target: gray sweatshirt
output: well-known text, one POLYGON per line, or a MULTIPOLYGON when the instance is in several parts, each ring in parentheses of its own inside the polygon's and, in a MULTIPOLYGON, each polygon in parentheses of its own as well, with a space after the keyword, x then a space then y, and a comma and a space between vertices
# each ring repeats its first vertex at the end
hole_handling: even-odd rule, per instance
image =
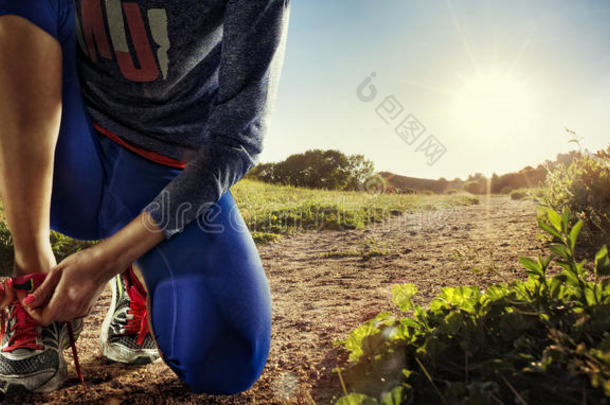
POLYGON ((256 164, 273 107, 283 59, 289 13, 289 0, 142 0, 127 2, 120 0, 75 0, 76 7, 79 69, 84 97, 93 122, 136 146, 186 163, 185 167, 145 209, 162 228, 167 238, 181 231, 215 202, 256 164))

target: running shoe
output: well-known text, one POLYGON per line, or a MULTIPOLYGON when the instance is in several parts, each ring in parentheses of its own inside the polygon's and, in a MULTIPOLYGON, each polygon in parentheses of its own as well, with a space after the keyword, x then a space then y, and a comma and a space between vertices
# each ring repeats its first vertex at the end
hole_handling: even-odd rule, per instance
POLYGON ((113 361, 128 364, 145 364, 159 360, 159 352, 149 329, 147 305, 147 294, 145 289, 134 273, 131 266, 128 270, 118 275, 111 281, 112 295, 112 301, 102 326, 100 337, 101 344, 104 356, 113 361))
MULTIPOLYGON (((9 390, 20 389, 36 392, 49 392, 57 389, 67 380, 67 369, 63 351, 71 346, 76 349, 70 337, 71 333, 70 328, 78 333, 82 327, 82 320, 73 321, 70 326, 67 322, 54 322, 47 327, 43 327, 30 317, 19 301, 40 286, 44 280, 45 274, 39 273, 8 279, 0 286, 0 301, 7 305, 0 313, 0 340, 1 344, 0 357, 0 392, 6 394, 9 390)), ((81 376, 80 369, 77 364, 79 376, 81 376)))

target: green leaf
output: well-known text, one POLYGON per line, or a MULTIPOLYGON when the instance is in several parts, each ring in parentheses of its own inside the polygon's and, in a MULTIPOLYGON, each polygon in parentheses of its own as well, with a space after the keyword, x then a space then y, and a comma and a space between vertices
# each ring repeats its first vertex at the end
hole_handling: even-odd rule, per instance
POLYGON ((559 232, 563 231, 562 230, 562 217, 555 211, 551 209, 550 208, 547 212, 547 213, 549 220, 554 228, 559 232))
POLYGON ((456 334, 460 329, 463 324, 464 318, 460 312, 452 311, 447 314, 444 319, 444 324, 442 330, 442 332, 447 334, 452 335, 456 334))
POLYGON ((595 257, 595 274, 598 276, 606 276, 610 275, 610 258, 609 258, 607 246, 604 245, 598 252, 595 257))
POLYGON ((566 270, 564 270, 555 278, 559 278, 562 281, 569 285, 575 286, 579 286, 579 281, 575 275, 570 271, 566 270))
POLYGON ((571 253, 565 245, 557 244, 553 244, 549 246, 549 249, 558 256, 565 259, 569 259, 571 257, 571 253))
POLYGON ((402 312, 407 312, 413 309, 413 305, 411 299, 418 291, 414 284, 396 284, 392 286, 392 297, 393 303, 399 307, 402 312))
POLYGON ((587 305, 592 306, 594 306, 596 303, 595 291, 589 286, 586 286, 584 290, 584 294, 586 301, 587 305))
POLYGON ((378 334, 380 331, 375 325, 375 319, 366 322, 359 326, 351 332, 344 342, 344 347, 350 352, 349 359, 352 361, 357 361, 364 353, 362 346, 364 339, 369 336, 378 334))
POLYGON ((540 220, 538 223, 539 227, 545 231, 546 232, 560 239, 562 239, 562 238, 561 234, 552 227, 545 223, 544 221, 540 220))
POLYGON ((520 257, 519 260, 524 267, 529 270, 534 274, 542 276, 544 273, 542 268, 539 263, 530 258, 524 257, 520 257))
POLYGON ((542 264, 543 270, 546 271, 552 259, 552 256, 549 256, 545 258, 544 259, 540 258, 539 259, 542 264))
POLYGON ((397 386, 390 392, 384 394, 381 399, 381 405, 401 405, 403 397, 404 388, 401 386, 397 386))
POLYGON ((575 247, 577 239, 583 225, 583 221, 579 220, 574 226, 571 230, 569 236, 570 246, 573 251, 575 247))
POLYGON ((403 376, 407 379, 409 379, 413 373, 413 371, 412 370, 404 369, 402 371, 403 376))
POLYGON ((570 216, 571 216, 571 212, 568 206, 563 210, 562 217, 562 230, 564 233, 568 233, 570 216))
POLYGON ((376 405, 379 403, 375 399, 363 394, 355 393, 343 397, 339 399, 336 403, 336 405, 376 405))
POLYGON ((565 291, 563 278, 557 277, 555 277, 550 281, 549 290, 551 297, 558 299, 562 298, 565 291))

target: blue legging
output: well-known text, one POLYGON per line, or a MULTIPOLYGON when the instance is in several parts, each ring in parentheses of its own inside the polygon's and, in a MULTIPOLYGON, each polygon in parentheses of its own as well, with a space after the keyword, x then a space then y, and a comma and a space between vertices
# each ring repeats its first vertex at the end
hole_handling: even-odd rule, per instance
MULTIPOLYGON (((230 193, 226 193, 204 218, 187 226, 183 232, 159 244, 137 261, 145 280, 150 300, 150 316, 156 340, 166 362, 193 391, 214 394, 232 394, 246 390, 259 378, 266 361, 269 349, 271 324, 271 302, 269 285, 253 241, 230 193)), ((0 0, 0 16, 7 14, 17 15, 28 20, 58 40, 63 52, 63 108, 60 132, 56 149, 51 212, 52 229, 79 239, 99 239, 111 236, 138 215, 144 207, 180 172, 144 159, 94 131, 85 109, 77 77, 75 23, 72 0, 0 0)))

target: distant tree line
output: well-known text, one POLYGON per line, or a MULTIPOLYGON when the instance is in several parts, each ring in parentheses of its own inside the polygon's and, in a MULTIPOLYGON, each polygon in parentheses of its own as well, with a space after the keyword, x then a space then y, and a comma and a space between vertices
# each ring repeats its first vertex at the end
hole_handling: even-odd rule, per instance
POLYGON ((374 164, 362 155, 348 155, 336 150, 316 150, 309 150, 304 153, 291 155, 284 161, 277 163, 261 163, 249 172, 248 176, 265 182, 279 184, 318 189, 341 190, 358 190, 374 173, 374 164))
POLYGON ((367 182, 372 182, 374 186, 381 181, 383 191, 389 193, 454 193, 462 190, 475 194, 507 194, 514 190, 542 185, 549 170, 553 170, 560 165, 569 166, 580 154, 575 151, 565 154, 559 154, 554 161, 547 161, 535 167, 528 166, 519 171, 502 175, 494 174, 489 178, 480 173, 470 175, 465 181, 458 178, 451 180, 443 178, 436 180, 397 175, 389 172, 380 172, 376 174, 373 163, 362 155, 348 155, 336 150, 324 150, 316 149, 292 155, 282 162, 258 164, 247 176, 264 182, 310 188, 336 190, 367 190, 367 182))
POLYGON ((546 179, 547 173, 555 169, 560 165, 569 166, 579 155, 578 151, 572 151, 566 154, 559 154, 554 162, 547 160, 544 164, 540 164, 535 168, 528 166, 519 171, 498 176, 495 172, 490 179, 479 173, 469 176, 463 186, 465 191, 475 194, 484 194, 488 193, 499 194, 506 194, 514 190, 539 186, 543 184, 546 179))

